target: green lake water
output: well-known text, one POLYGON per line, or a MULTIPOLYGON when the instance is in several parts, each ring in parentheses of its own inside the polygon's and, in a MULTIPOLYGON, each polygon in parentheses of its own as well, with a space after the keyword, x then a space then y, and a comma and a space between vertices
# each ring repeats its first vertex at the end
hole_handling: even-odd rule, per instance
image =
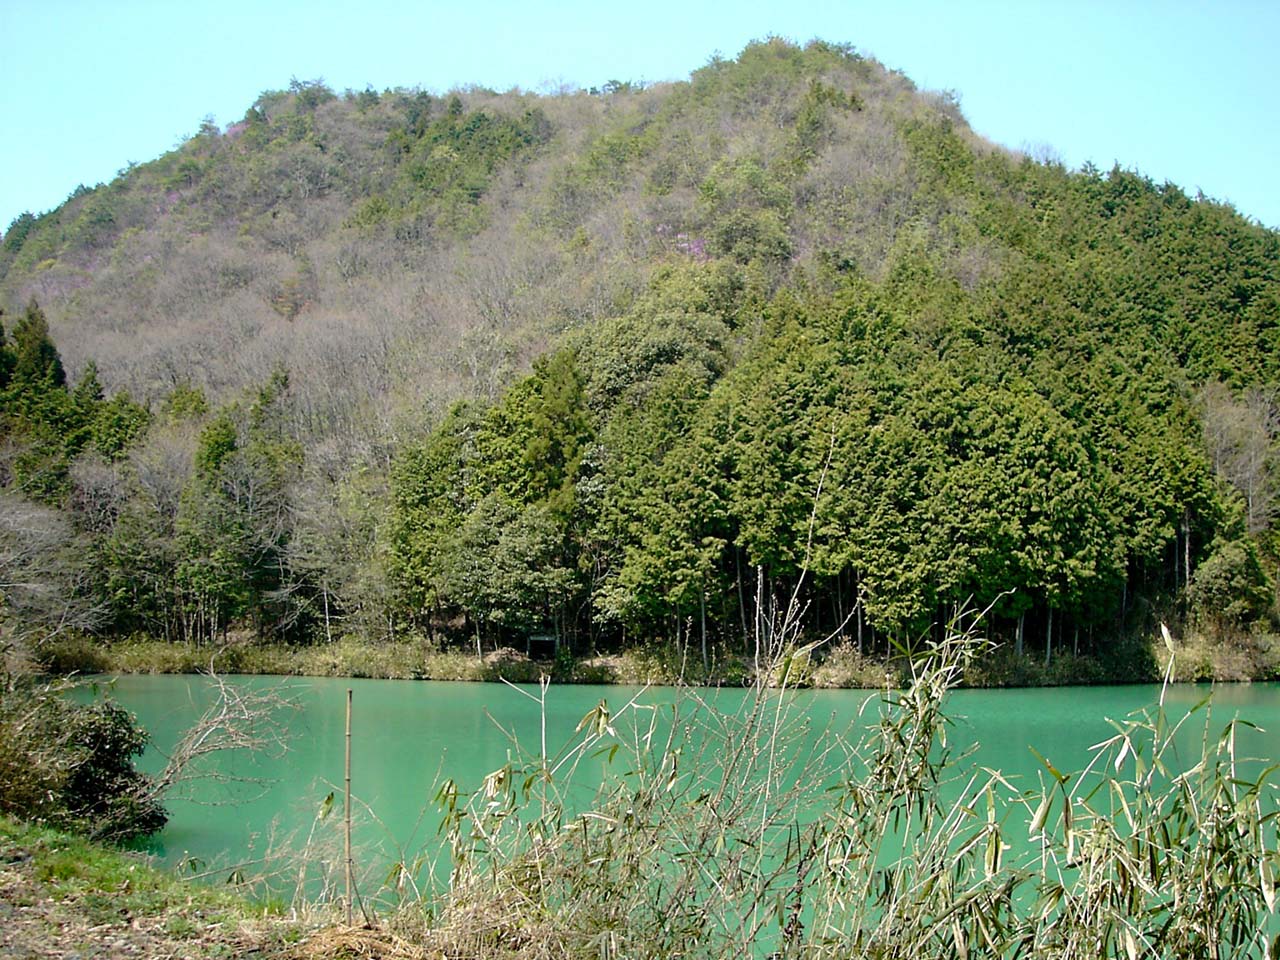
MULTIPOLYGON (((282 681, 297 700, 299 709, 286 715, 291 741, 287 752, 272 760, 226 754, 218 770, 234 778, 268 780, 264 783, 198 783, 193 799, 170 799, 171 820, 151 849, 167 863, 177 865, 191 856, 220 869, 258 857, 271 841, 305 838, 327 793, 336 792, 335 814, 341 810, 346 689, 354 690, 353 791, 357 798, 357 843, 369 874, 380 877, 401 854, 434 849, 440 815, 432 800, 440 777, 451 777, 465 790, 477 788, 485 775, 506 763, 512 747, 500 724, 536 753, 540 735, 539 706, 512 689, 496 684, 301 678, 282 681)), ((1089 761, 1089 747, 1114 733, 1106 718, 1120 719, 1157 701, 1159 686, 956 691, 948 699, 951 747, 979 744, 974 762, 998 769, 1018 783, 1034 786, 1043 767, 1027 747, 1033 746, 1064 771, 1079 771, 1089 761)), ((112 696, 136 715, 160 749, 168 749, 212 699, 207 679, 193 676, 127 676, 111 681, 112 696)), ((1240 753, 1264 759, 1280 758, 1280 685, 1276 684, 1219 685, 1214 691, 1211 727, 1216 731, 1235 716, 1262 727, 1241 737, 1240 753)), ((603 698, 616 710, 639 690, 625 687, 554 686, 547 695, 547 741, 551 753, 573 738, 575 725, 603 698)), ((853 723, 868 691, 803 691, 794 695, 793 708, 808 717, 813 730, 845 728, 853 723)), ((1210 692, 1206 686, 1170 687, 1167 704, 1175 719, 1210 692)), ((680 694, 672 689, 653 688, 641 694, 647 703, 667 703, 680 694)), ((722 710, 741 704, 745 691, 711 692, 722 710)), ((1185 746, 1197 749, 1204 721, 1190 723, 1185 746)), ((245 677, 230 681, 255 687, 281 684, 277 678, 245 677)), ((601 760, 593 760, 579 774, 588 783, 601 760)), ((154 769, 161 759, 151 750, 142 765, 154 769)), ((331 816, 323 827, 332 837, 339 817, 331 816)))

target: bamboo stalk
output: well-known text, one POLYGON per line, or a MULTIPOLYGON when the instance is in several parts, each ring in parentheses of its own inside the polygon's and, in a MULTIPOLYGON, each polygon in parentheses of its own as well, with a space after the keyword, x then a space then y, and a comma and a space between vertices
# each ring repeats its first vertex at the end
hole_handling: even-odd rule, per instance
POLYGON ((348 687, 347 694, 345 739, 345 774, 344 819, 345 880, 346 896, 346 923, 349 928, 353 923, 352 908, 353 867, 351 841, 351 732, 352 710, 352 690, 348 687))

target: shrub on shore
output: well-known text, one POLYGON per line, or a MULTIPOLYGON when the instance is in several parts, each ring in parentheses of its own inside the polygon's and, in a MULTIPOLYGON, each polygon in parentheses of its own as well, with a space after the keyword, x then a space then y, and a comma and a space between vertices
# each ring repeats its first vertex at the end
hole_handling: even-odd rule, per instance
POLYGON ((149 787, 149 778, 135 769, 132 761, 142 753, 148 738, 128 712, 106 699, 87 704, 72 703, 58 688, 11 677, 0 692, 0 813, 110 841, 131 842, 159 831, 168 815, 149 787))

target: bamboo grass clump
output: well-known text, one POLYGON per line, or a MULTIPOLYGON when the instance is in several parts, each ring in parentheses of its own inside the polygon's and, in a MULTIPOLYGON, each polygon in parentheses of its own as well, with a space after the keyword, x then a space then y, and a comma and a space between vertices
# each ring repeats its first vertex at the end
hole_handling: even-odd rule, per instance
MULTIPOLYGON (((1171 721, 1162 700, 1144 715, 1113 723, 1116 735, 1096 745, 1085 770, 1064 773, 1046 758, 1040 785, 1020 790, 996 770, 974 767, 948 745, 945 697, 984 642, 956 623, 944 639, 916 651, 908 688, 866 698, 858 727, 812 735, 785 689, 757 688, 740 709, 724 712, 691 689, 671 707, 654 707, 635 697, 615 712, 604 701, 582 719, 576 740, 559 753, 519 752, 469 796, 447 782, 438 795, 452 854, 453 877, 423 943, 443 956, 629 958, 767 956, 780 958, 1125 957, 1262 957, 1275 948, 1274 876, 1280 867, 1271 773, 1237 755, 1238 720, 1202 742, 1200 756, 1179 762, 1174 736, 1205 710, 1171 721), (575 769, 588 761, 605 766, 604 784, 588 806, 567 801, 575 769)), ((801 648, 786 621, 762 645, 762 655, 785 673, 784 660, 801 648)))

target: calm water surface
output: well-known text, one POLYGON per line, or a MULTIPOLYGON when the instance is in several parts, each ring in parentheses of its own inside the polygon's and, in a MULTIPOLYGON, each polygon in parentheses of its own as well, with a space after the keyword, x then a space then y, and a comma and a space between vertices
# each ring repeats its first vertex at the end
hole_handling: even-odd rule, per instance
MULTIPOLYGON (((194 799, 169 801, 170 820, 153 851, 171 865, 193 856, 209 864, 232 864, 259 856, 271 838, 305 837, 326 794, 335 790, 340 810, 346 689, 354 690, 353 791, 374 815, 358 814, 357 845, 390 864, 399 853, 433 847, 440 815, 432 802, 440 777, 452 777, 466 791, 507 761, 513 747, 500 725, 535 752, 540 737, 538 705, 503 685, 406 681, 303 679, 284 680, 301 707, 286 717, 292 740, 284 756, 269 760, 227 755, 220 770, 236 778, 268 778, 267 784, 199 784, 194 799)), ((1159 686, 1134 686, 954 692, 949 701, 952 745, 979 744, 975 760, 1031 787, 1042 768, 1027 746, 1033 746, 1064 771, 1078 771, 1089 761, 1089 747, 1114 733, 1106 718, 1120 719, 1157 701, 1159 686)), ((112 695, 139 718, 159 749, 168 749, 211 701, 208 680, 190 676, 125 676, 112 681, 112 695)), ((1262 727, 1243 738, 1240 752, 1263 758, 1280 758, 1280 684, 1220 685, 1214 690, 1212 728, 1216 731, 1235 716, 1262 727)), ((615 710, 640 690, 625 687, 557 686, 547 697, 547 737, 550 753, 573 738, 574 726, 603 698, 615 710)), ((863 691, 814 691, 795 694, 795 707, 809 716, 814 729, 847 728, 870 693, 863 691)), ((1171 687, 1168 697, 1170 715, 1176 719, 1210 692, 1208 686, 1171 687)), ((641 694, 646 703, 667 703, 680 694, 658 687, 641 694)), ((742 701, 743 691, 722 691, 717 704, 728 710, 742 701)), ((251 687, 281 684, 276 678, 247 677, 232 680, 251 687)), ((1191 726, 1186 746, 1196 749, 1205 724, 1197 719, 1191 726)), ((153 749, 142 763, 153 770, 163 762, 153 749)))

